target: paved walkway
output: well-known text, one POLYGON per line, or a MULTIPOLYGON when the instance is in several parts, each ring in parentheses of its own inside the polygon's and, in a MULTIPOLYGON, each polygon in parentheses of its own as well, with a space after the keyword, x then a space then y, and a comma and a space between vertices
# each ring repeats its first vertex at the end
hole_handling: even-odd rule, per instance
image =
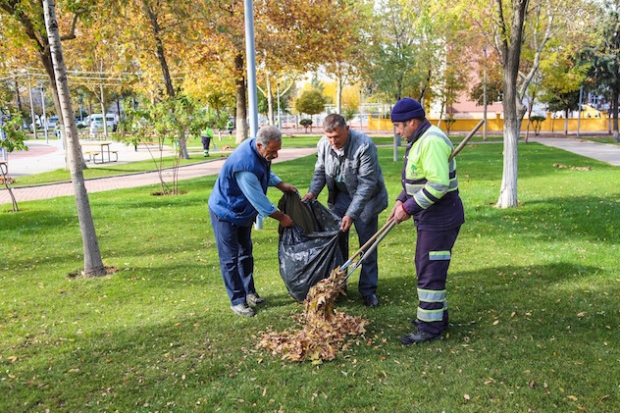
MULTIPOLYGON (((44 141, 28 141, 29 151, 9 154, 9 175, 15 179, 27 175, 55 170, 64 167, 65 163, 64 151, 55 144, 45 145, 44 141)), ((157 171, 144 173, 130 174, 113 177, 89 179, 85 181, 86 189, 90 193, 134 187, 153 185, 159 185, 160 181, 157 171)), ((74 195, 72 182, 17 188, 13 188, 13 192, 18 202, 74 195)), ((178 167, 178 180, 189 179, 217 174, 226 159, 225 158, 206 158, 204 162, 178 167)), ((133 162, 152 158, 147 149, 141 148, 136 152, 133 147, 126 146, 121 143, 113 143, 111 149, 119 152, 119 162, 94 165, 88 164, 89 168, 94 167, 111 166, 122 163, 133 162)), ((316 148, 285 148, 279 151, 279 156, 273 163, 286 161, 316 153, 316 148)), ((7 190, 3 188, 0 192, 0 204, 11 204, 11 198, 7 190)), ((172 182, 172 169, 162 170, 164 182, 172 182)), ((169 148, 164 148, 164 156, 173 155, 173 150, 169 148)), ((212 155, 217 155, 223 152, 211 151, 212 155)), ((155 155, 159 158, 159 150, 155 155)), ((202 154, 197 154, 193 156, 202 156, 202 154)))
POLYGON ((527 140, 531 142, 536 142, 548 146, 550 146, 565 150, 582 156, 608 163, 615 166, 620 166, 620 146, 616 145, 599 143, 575 138, 563 138, 531 137, 527 140))
MULTIPOLYGON (((61 168, 65 166, 64 153, 57 143, 51 141, 47 146, 43 140, 27 142, 30 150, 9 155, 9 170, 11 177, 16 177, 49 171, 61 168)), ((562 138, 530 137, 529 141, 555 147, 597 160, 620 166, 620 146, 593 142, 570 137, 562 138)), ((126 188, 159 184, 159 179, 157 171, 106 178, 90 179, 86 181, 87 192, 96 192, 126 188)), ((31 200, 46 199, 61 196, 70 196, 74 194, 73 188, 71 183, 54 184, 12 189, 18 202, 31 200)), ((214 175, 218 173, 224 161, 223 157, 191 165, 179 167, 178 174, 179 180, 214 175)), ((120 143, 113 143, 110 149, 119 151, 119 163, 125 163, 152 158, 147 149, 141 148, 136 152, 133 147, 128 147, 120 143)), ((309 155, 315 152, 315 148, 286 148, 279 151, 279 156, 274 163, 290 160, 309 155)), ((0 204, 10 204, 11 200, 7 190, 3 188, 0 192, 0 204)), ((163 171, 165 181, 169 183, 172 179, 172 170, 163 171)), ((174 153, 171 148, 164 148, 165 155, 174 153)), ((89 165, 89 167, 98 167, 103 165, 89 165)), ((103 164, 109 166, 115 164, 103 164)))

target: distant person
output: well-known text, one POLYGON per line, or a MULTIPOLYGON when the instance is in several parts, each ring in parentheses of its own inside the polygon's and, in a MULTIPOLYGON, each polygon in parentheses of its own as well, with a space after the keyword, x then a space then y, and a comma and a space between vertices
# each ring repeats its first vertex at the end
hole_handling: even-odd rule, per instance
POLYGON ((297 192, 296 188, 284 182, 271 171, 271 161, 277 157, 282 145, 282 134, 275 126, 266 126, 258 131, 256 138, 247 139, 236 148, 227 159, 221 169, 208 202, 219 258, 221 274, 230 300, 232 312, 240 316, 252 317, 256 314, 251 306, 263 305, 265 301, 256 291, 253 274, 254 268, 253 247, 251 237, 252 226, 256 217, 270 217, 278 220, 283 227, 290 227, 295 224, 290 217, 277 209, 266 196, 268 186, 274 186, 284 192, 297 192))
POLYGON ((201 133, 201 137, 204 153, 204 157, 209 157, 209 149, 211 141, 214 137, 214 133, 212 127, 213 127, 213 123, 211 122, 201 133))
POLYGON ((89 126, 90 136, 92 139, 96 138, 97 133, 98 129, 97 126, 97 122, 93 120, 92 119, 89 126))
POLYGON ((403 345, 408 345, 429 341, 440 337, 443 331, 448 328, 448 313, 446 295, 446 280, 452 254, 452 250, 464 220, 464 210, 459 194, 455 159, 449 160, 453 147, 452 143, 440 129, 432 125, 425 117, 425 110, 419 102, 410 98, 405 98, 398 101, 392 110, 391 118, 397 134, 406 139, 408 144, 405 154, 401 182, 403 187, 389 216, 398 224, 412 217, 417 230, 415 260, 418 300, 417 317, 413 320, 414 328, 413 332, 400 338, 403 345))
POLYGON ((234 128, 234 122, 231 120, 229 120, 227 124, 227 128, 230 136, 231 135, 232 135, 234 128))
MULTIPOLYGON (((349 129, 344 118, 338 114, 329 114, 323 122, 324 135, 317 144, 318 151, 314 174, 308 192, 301 200, 316 199, 326 185, 328 190, 328 208, 342 219, 340 229, 347 234, 344 250, 348 251, 348 234, 350 227, 355 224, 360 246, 365 244, 378 230, 378 214, 388 206, 388 196, 378 158, 377 148, 369 137, 357 131, 349 129)), ((377 249, 364 258, 358 285, 358 290, 363 298, 364 305, 373 308, 380 304, 376 294, 378 281, 377 249)))

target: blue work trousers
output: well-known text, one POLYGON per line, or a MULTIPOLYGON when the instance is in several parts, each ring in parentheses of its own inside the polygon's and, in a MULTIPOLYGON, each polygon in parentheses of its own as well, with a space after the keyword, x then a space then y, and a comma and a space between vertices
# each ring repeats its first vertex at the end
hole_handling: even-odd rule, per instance
POLYGON ((214 232, 219 258, 221 274, 231 305, 237 305, 246 301, 247 294, 256 293, 253 276, 254 263, 253 254, 253 246, 251 238, 252 225, 248 226, 238 226, 225 221, 220 220, 216 214, 209 208, 211 221, 214 232))
POLYGON ((419 301, 418 310, 419 330, 434 335, 439 334, 448 327, 448 313, 446 295, 446 286, 447 274, 450 263, 452 250, 461 226, 446 230, 417 230, 417 237, 415 259, 415 264, 417 276, 417 288, 419 301))
MULTIPOLYGON (((368 254, 364 259, 362 263, 362 267, 358 284, 358 290, 362 296, 366 296, 376 294, 378 282, 378 249, 375 249, 372 253, 368 254)), ((368 222, 364 222, 359 218, 353 221, 358 237, 360 247, 364 245, 378 230, 378 216, 374 216, 368 222)), ((331 209, 340 218, 344 217, 351 202, 351 198, 346 193, 338 192, 335 197, 335 202, 331 209)), ((349 247, 348 249, 349 233, 344 236, 340 237, 340 249, 348 256, 349 247)))

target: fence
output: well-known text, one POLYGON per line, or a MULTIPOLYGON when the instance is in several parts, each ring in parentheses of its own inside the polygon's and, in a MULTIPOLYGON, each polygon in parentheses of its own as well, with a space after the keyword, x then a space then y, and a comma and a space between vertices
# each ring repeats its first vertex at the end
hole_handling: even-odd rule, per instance
MULTIPOLYGON (((587 117, 563 119, 553 117, 548 113, 546 119, 540 123, 540 132, 547 133, 562 133, 566 130, 570 133, 575 133, 579 130, 580 133, 608 133, 611 129, 611 120, 605 113, 598 117, 587 117)), ((465 119, 461 118, 456 118, 450 128, 450 132, 469 132, 477 125, 481 118, 474 119, 470 118, 465 119)), ((390 119, 385 119, 369 116, 368 125, 368 130, 373 131, 390 131, 394 129, 390 119)), ((496 113, 494 117, 490 116, 487 119, 487 132, 502 132, 504 128, 504 121, 501 113, 496 113)), ((521 126, 521 131, 526 132, 528 125, 528 119, 523 119, 521 126)), ((535 126, 534 121, 529 124, 530 133, 534 134, 535 126)), ((429 118, 429 120, 433 125, 437 125, 438 119, 429 118)), ((442 130, 446 131, 446 122, 442 121, 440 127, 442 130)), ((482 129, 479 129, 478 134, 482 134, 482 129)))

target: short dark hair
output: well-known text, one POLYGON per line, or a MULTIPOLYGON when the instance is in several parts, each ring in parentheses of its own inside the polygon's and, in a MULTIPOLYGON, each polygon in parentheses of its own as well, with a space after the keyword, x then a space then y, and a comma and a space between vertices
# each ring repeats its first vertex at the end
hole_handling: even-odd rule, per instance
POLYGON ((343 116, 334 113, 329 115, 324 119, 323 123, 323 127, 326 132, 330 132, 334 131, 338 127, 346 128, 347 124, 343 116))

